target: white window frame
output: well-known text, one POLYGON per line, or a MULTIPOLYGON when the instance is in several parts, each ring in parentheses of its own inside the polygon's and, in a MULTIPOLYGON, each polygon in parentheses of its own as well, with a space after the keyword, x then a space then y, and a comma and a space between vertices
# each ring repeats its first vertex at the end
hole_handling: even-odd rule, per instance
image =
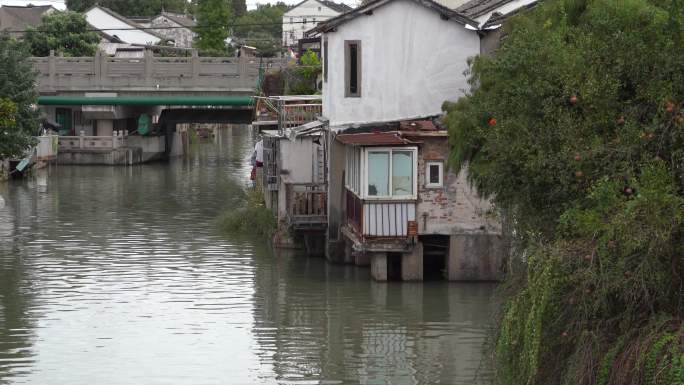
POLYGON ((413 200, 417 200, 417 172, 418 158, 417 160, 418 151, 417 147, 410 147, 364 147, 362 155, 362 180, 361 178, 362 199, 367 200, 395 200, 400 201, 413 200), (413 183, 412 190, 412 195, 392 196, 368 196, 368 154, 371 152, 378 152, 380 151, 385 151, 389 152, 389 183, 388 190, 391 194, 392 188, 392 152, 395 151, 407 152, 408 151, 412 152, 413 168, 413 172, 412 179, 413 183))
POLYGON ((444 173, 444 161, 426 161, 425 182, 425 188, 442 188, 444 184, 443 185, 444 173), (439 179, 438 183, 430 183, 430 170, 431 166, 437 165, 439 169, 439 179))

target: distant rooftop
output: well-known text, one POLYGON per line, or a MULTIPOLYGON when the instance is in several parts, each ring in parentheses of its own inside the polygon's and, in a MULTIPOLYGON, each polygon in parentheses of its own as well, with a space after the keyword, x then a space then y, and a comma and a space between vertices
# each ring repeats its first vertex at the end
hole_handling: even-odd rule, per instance
POLYGON ((55 8, 49 5, 45 6, 11 6, 5 5, 0 7, 0 30, 5 30, 22 31, 29 27, 37 27, 41 23, 43 14, 57 10, 55 8))

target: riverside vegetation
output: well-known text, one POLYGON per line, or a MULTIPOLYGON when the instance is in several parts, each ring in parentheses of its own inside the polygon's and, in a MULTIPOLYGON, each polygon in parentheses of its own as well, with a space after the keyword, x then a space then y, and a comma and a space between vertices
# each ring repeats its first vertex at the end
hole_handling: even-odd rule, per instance
POLYGON ((217 218, 218 227, 223 231, 231 233, 251 234, 264 237, 270 239, 274 233, 277 225, 276 220, 272 212, 265 206, 261 187, 259 186, 250 189, 236 191, 230 204, 231 207, 238 207, 235 209, 230 209, 217 218))
POLYGON ((684 384, 684 108, 684 7, 675 0, 549 0, 509 21, 501 48, 494 56, 473 59, 469 78, 474 90, 471 95, 445 107, 456 167, 468 165, 470 181, 505 213, 512 226, 513 254, 509 262, 495 351, 500 384, 547 384, 600 385, 684 384))

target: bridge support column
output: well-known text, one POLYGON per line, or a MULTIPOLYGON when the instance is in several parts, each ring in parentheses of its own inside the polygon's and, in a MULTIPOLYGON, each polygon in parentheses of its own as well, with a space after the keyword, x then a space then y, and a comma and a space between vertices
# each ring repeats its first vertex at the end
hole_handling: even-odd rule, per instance
POLYGON ((113 120, 109 119, 98 119, 97 122, 97 130, 98 136, 112 136, 113 134, 113 128, 114 124, 113 120))

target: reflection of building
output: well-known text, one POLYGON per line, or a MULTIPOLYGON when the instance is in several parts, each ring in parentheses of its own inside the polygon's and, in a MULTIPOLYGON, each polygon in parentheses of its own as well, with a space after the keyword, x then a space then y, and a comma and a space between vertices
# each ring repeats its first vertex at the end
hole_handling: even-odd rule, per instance
POLYGON ((348 5, 325 0, 305 0, 290 8, 283 16, 283 46, 288 47, 295 47, 300 39, 302 38, 305 31, 317 25, 317 23, 322 22, 346 12, 352 9, 348 5))
POLYGON ((492 309, 489 302, 494 286, 485 284, 451 285, 390 286, 369 281, 366 272, 352 267, 329 265, 320 259, 280 258, 275 262, 267 255, 255 257, 254 327, 252 331, 255 336, 262 365, 272 366, 279 382, 299 381, 382 384, 415 384, 444 383, 460 385, 480 384, 472 380, 487 367, 481 367, 483 347, 492 309))

